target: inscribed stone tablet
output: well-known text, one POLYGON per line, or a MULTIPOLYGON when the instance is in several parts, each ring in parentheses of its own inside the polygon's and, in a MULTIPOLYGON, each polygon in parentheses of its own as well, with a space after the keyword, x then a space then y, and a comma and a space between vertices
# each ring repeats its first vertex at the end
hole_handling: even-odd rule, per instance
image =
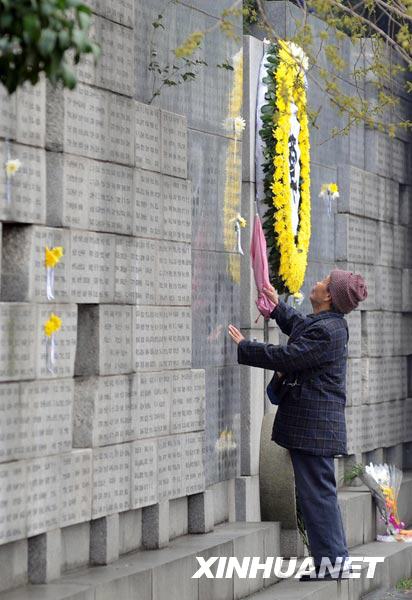
POLYGON ((130 508, 134 509, 149 505, 155 504, 158 500, 157 489, 157 478, 158 474, 157 459, 157 444, 156 440, 144 440, 142 441, 136 441, 131 444, 131 504, 130 508))
POLYGON ((100 364, 100 374, 107 374, 128 373, 132 371, 132 306, 101 305, 99 309, 100 364))
POLYGON ((125 302, 133 304, 155 304, 156 294, 156 284, 158 280, 157 269, 157 250, 158 243, 153 240, 132 238, 124 236, 116 236, 115 267, 115 301, 121 303, 125 302))
POLYGON ((133 14, 134 4, 132 0, 88 0, 86 5, 90 6, 93 11, 111 20, 128 26, 133 28, 133 14))
POLYGON ((162 133, 161 137, 162 159, 162 173, 169 175, 186 179, 187 177, 187 122, 186 117, 177 114, 162 110, 161 113, 161 129, 162 133))
MULTIPOLYGON (((364 213, 366 217, 373 218, 379 218, 380 204, 381 201, 380 194, 382 191, 380 184, 380 179, 378 175, 365 171, 364 172, 364 187, 365 191, 364 196, 364 213)), ((383 195, 383 201, 384 199, 384 193, 383 195)))
POLYGON ((88 449, 84 450, 73 450, 68 454, 61 455, 61 506, 60 527, 64 527, 89 520, 91 519, 92 483, 92 451, 88 449))
POLYGON ((159 250, 158 259, 158 268, 156 304, 165 305, 191 305, 191 245, 184 243, 160 241, 158 246, 159 250))
POLYGON ((135 162, 136 166, 145 169, 152 171, 160 171, 160 109, 139 102, 135 102, 135 162))
POLYGON ((114 298, 114 271, 115 237, 108 234, 100 234, 88 232, 71 231, 71 298, 78 303, 86 303, 109 302, 114 298))
POLYGON ((402 226, 394 225, 394 266, 401 268, 407 266, 406 262, 409 258, 407 246, 407 241, 412 238, 409 230, 402 226))
POLYGON ((348 355, 352 358, 361 356, 361 313, 358 309, 344 316, 348 322, 349 332, 348 355))
POLYGON ((204 428, 205 383, 203 370, 178 370, 173 372, 171 419, 171 432, 176 433, 200 430, 204 428))
POLYGON ((367 264, 374 264, 376 260, 376 256, 378 251, 378 229, 377 222, 369 219, 364 219, 363 227, 364 235, 364 262, 367 264))
POLYGON ((20 418, 19 429, 20 433, 18 442, 13 451, 13 458, 19 459, 63 453, 71 450, 72 444, 72 422, 73 382, 72 378, 53 381, 42 381, 22 382, 20 389, 20 418))
POLYGON ((394 261, 394 234, 393 225, 384 222, 380 222, 378 226, 379 244, 379 249, 378 260, 377 264, 381 265, 392 266, 394 261))
POLYGON ((391 177, 391 159, 392 147, 391 140, 387 134, 366 128, 365 133, 365 169, 374 173, 379 174, 385 177, 391 177))
POLYGON ((144 307, 136 307, 135 312, 135 321, 133 327, 135 334, 135 347, 134 351, 135 357, 135 370, 148 369, 154 370, 158 367, 157 353, 160 346, 163 342, 162 329, 162 320, 160 310, 155 307, 146 306, 144 307))
POLYGON ((134 107, 133 100, 108 92, 109 122, 109 130, 107 154, 107 158, 111 161, 129 165, 134 165, 134 107))
POLYGON ((48 456, 32 459, 27 461, 27 535, 32 536, 57 527, 59 526, 60 519, 61 497, 61 483, 60 478, 61 460, 61 456, 48 456))
POLYGON ((128 234, 132 234, 132 204, 133 172, 131 168, 94 161, 90 161, 89 165, 88 204, 88 228, 98 231, 116 232, 128 234))
POLYGON ((335 260, 342 260, 357 261, 363 263, 365 255, 364 228, 364 220, 359 217, 354 217, 350 215, 337 214, 335 220, 335 260))
POLYGON ((0 137, 4 138, 15 139, 16 135, 16 124, 17 114, 16 93, 10 96, 3 85, 0 88, 0 137))
POLYGON ((395 181, 401 183, 406 183, 408 179, 408 174, 407 169, 408 167, 406 158, 408 150, 406 143, 394 137, 392 140, 392 176, 395 181))
POLYGON ((69 377, 73 377, 77 338, 77 305, 73 304, 54 304, 44 305, 37 305, 37 328, 36 373, 37 377, 42 378, 69 377), (60 329, 54 334, 55 344, 55 362, 52 373, 47 369, 48 364, 47 355, 48 357, 50 339, 45 336, 44 329, 44 325, 48 320, 52 313, 56 314, 62 321, 60 329))
POLYGON ((43 77, 34 87, 27 82, 23 87, 19 87, 16 93, 17 103, 17 108, 16 137, 17 141, 26 144, 43 147, 45 146, 46 110, 46 88, 45 79, 43 77))
POLYGON ((96 17, 96 26, 98 38, 102 53, 96 69, 96 85, 125 95, 132 96, 134 92, 134 47, 133 30, 108 20, 96 17))
POLYGON ((47 152, 46 158, 47 166, 47 222, 51 225, 86 229, 88 225, 88 209, 90 161, 86 159, 64 154, 52 152, 47 152))
POLYGON ((191 224, 192 204, 191 183, 188 181, 181 180, 163 175, 163 216, 164 238, 178 241, 187 242, 191 242, 191 224))
POLYGON ((70 258, 69 237, 69 232, 64 230, 33 226, 15 227, 6 225, 3 229, 3 249, 2 276, 2 296, 5 300, 16 301, 30 301, 43 302, 47 301, 47 270, 45 266, 45 249, 57 246, 63 247, 64 256, 53 270, 54 282, 54 296, 56 301, 68 301, 70 296, 69 291, 69 262, 70 258))
POLYGON ((203 442, 204 432, 196 432, 194 433, 189 433, 184 435, 182 466, 182 474, 184 494, 188 495, 201 492, 205 489, 205 478, 203 460, 203 442))
POLYGON ((1 500, 0 507, 0 544, 9 542, 26 537, 27 533, 27 521, 26 517, 27 501, 27 465, 26 461, 17 461, 0 465, 0 496, 1 500))
POLYGON ((340 196, 337 203, 339 212, 349 213, 362 216, 364 215, 364 197, 365 193, 364 180, 364 171, 355 167, 347 165, 340 165, 338 168, 338 183, 340 192, 340 196))
POLYGON ((150 372, 146 373, 138 373, 136 376, 138 387, 138 394, 136 400, 136 405, 133 416, 133 427, 136 439, 165 435, 170 433, 170 411, 171 379, 172 373, 162 372, 150 372))
MULTIPOLYGON (((82 84, 78 84, 74 90, 70 91, 64 90, 63 97, 65 111, 64 118, 64 127, 60 135, 60 144, 65 152, 100 159, 109 159, 109 96, 107 92, 82 84)), ((51 120, 50 127, 58 126, 51 120)))
POLYGON ((7 303, 0 303, 0 327, 2 343, 0 349, 0 381, 8 380, 29 379, 35 377, 36 348, 37 314, 35 305, 7 303))
POLYGON ((184 437, 180 434, 157 439, 158 467, 158 497, 159 501, 183 496, 185 492, 182 476, 182 457, 184 449, 184 437))
POLYGON ((19 445, 19 441, 21 418, 19 396, 19 383, 0 384, 0 462, 6 462, 15 459, 15 448, 19 445))
POLYGON ((93 486, 92 509, 92 518, 96 518, 113 513, 121 512, 130 508, 130 443, 126 443, 95 449, 93 449, 93 486))
POLYGON ((347 387, 347 406, 356 406, 362 403, 362 400, 364 396, 362 392, 362 359, 349 359, 347 363, 347 375, 346 379, 347 387))
POLYGON ((134 169, 134 235, 144 237, 161 238, 163 234, 163 207, 162 182, 162 175, 141 169, 134 169))
POLYGON ((44 223, 46 216, 46 183, 45 150, 34 148, 6 142, 0 142, 0 152, 1 162, 11 159, 19 159, 21 163, 21 168, 10 180, 10 204, 6 204, 7 193, 6 188, 6 174, 4 169, 0 169, 0 219, 8 221, 15 221, 29 223, 44 223))

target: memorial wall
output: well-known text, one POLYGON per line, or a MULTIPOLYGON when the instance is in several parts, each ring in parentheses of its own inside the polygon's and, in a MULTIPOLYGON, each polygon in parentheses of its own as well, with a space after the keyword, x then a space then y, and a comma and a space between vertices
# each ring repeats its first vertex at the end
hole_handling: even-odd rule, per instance
POLYGON ((148 68, 153 43, 162 62, 173 61, 173 51, 193 30, 213 27, 223 6, 211 10, 205 1, 182 4, 125 0, 89 2, 94 11, 92 30, 103 51, 97 67, 88 57, 78 67, 78 84, 74 91, 54 89, 43 81, 8 98, 4 90, 0 92, 0 151, 2 163, 20 161, 14 175, 0 169, 2 249, 0 323, 2 335, 0 365, 0 591, 28 582, 39 583, 56 579, 62 571, 89 564, 104 564, 133 549, 160 547, 179 534, 212 530, 215 523, 234 518, 235 479, 240 473, 240 382, 235 346, 225 331, 229 322, 238 323, 240 307, 240 256, 237 251, 233 217, 240 211, 241 143, 223 123, 242 103, 242 42, 228 39, 217 28, 208 35, 199 56, 206 62, 193 82, 167 88, 149 105, 155 83, 148 68), (164 32, 155 32, 152 23, 159 13, 163 14, 164 32), (237 68, 234 72, 215 65, 235 57, 237 68), (46 269, 47 252, 59 254, 58 261, 46 269))

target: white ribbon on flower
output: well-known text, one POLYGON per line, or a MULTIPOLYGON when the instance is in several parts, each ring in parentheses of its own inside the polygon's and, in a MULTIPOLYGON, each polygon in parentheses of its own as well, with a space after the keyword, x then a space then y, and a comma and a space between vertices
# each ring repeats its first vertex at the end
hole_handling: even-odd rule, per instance
POLYGON ((48 372, 54 374, 54 368, 56 360, 55 359, 55 352, 56 346, 55 335, 53 332, 50 336, 46 337, 46 364, 48 372))
POLYGON ((47 300, 51 300, 55 299, 54 294, 54 283, 55 279, 54 274, 54 268, 48 267, 46 267, 46 290, 47 300))

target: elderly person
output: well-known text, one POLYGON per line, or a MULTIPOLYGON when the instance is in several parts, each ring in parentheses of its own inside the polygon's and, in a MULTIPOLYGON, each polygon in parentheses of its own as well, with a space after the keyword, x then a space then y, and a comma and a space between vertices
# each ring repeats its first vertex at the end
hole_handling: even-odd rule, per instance
MULTIPOLYGON (((342 560, 342 568, 337 570, 338 577, 342 576, 344 559, 349 555, 337 497, 334 464, 334 456, 347 455, 345 418, 346 388, 346 371, 349 333, 344 315, 356 308, 367 296, 367 286, 361 275, 335 268, 328 276, 314 285, 309 297, 314 312, 306 317, 279 299, 273 286, 263 291, 275 306, 270 316, 275 319, 281 331, 289 336, 287 345, 276 345, 246 340, 239 330, 230 324, 228 328, 229 335, 238 345, 238 363, 276 371, 267 389, 271 402, 279 404, 273 425, 272 440, 289 450, 294 472, 297 506, 303 518, 315 567, 313 573, 301 575, 300 581, 317 580, 323 556, 334 565, 342 560)), ((327 572, 324 579, 332 576, 327 572)))

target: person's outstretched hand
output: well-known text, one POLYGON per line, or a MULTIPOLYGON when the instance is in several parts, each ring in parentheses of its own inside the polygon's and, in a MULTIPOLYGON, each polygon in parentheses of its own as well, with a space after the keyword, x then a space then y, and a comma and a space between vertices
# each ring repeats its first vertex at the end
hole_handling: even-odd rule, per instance
POLYGON ((238 345, 241 340, 245 339, 245 338, 237 328, 231 324, 229 324, 228 329, 229 334, 234 341, 235 341, 238 345))
POLYGON ((273 286, 269 283, 268 287, 263 286, 262 290, 268 298, 270 300, 276 305, 278 304, 279 300, 277 292, 273 286))

